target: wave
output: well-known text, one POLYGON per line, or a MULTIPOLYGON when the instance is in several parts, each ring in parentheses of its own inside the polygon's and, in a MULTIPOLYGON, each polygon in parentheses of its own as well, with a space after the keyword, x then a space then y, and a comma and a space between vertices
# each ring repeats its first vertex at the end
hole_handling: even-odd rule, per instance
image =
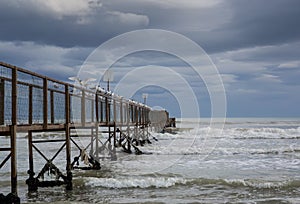
POLYGON ((175 186, 187 186, 185 187, 200 186, 212 185, 219 186, 225 186, 233 188, 238 188, 245 187, 257 189, 291 189, 300 187, 300 180, 293 180, 273 181, 269 181, 249 179, 217 179, 203 178, 187 179, 179 177, 144 177, 138 178, 134 177, 110 178, 104 178, 88 177, 90 178, 85 178, 87 186, 95 187, 110 188, 118 189, 123 188, 167 188, 175 186))
POLYGON ((248 187, 258 189, 264 189, 285 188, 296 188, 300 187, 300 182, 299 180, 295 180, 275 181, 269 181, 245 179, 210 179, 202 178, 200 179, 196 179, 192 180, 189 182, 187 182, 187 184, 196 185, 217 185, 233 187, 233 188, 248 187))
POLYGON ((214 139, 226 138, 233 139, 300 139, 300 127, 290 128, 267 127, 263 127, 259 128, 255 127, 239 128, 224 128, 223 130, 214 128, 207 127, 204 127, 200 128, 196 128, 188 132, 181 133, 191 136, 200 137, 204 137, 214 139))
POLYGON ((153 177, 133 178, 102 178, 88 177, 90 178, 86 178, 87 182, 86 185, 88 185, 94 187, 116 188, 148 188, 152 187, 159 188, 165 188, 173 186, 177 184, 184 184, 188 181, 186 179, 174 177, 169 178, 163 177, 153 177))
POLYGON ((248 139, 300 139, 300 127, 296 126, 298 127, 290 128, 266 127, 256 128, 258 127, 230 128, 224 128, 224 129, 209 127, 197 127, 191 130, 177 133, 178 134, 158 134, 154 136, 161 140, 178 139, 186 139, 190 138, 201 139, 235 139, 239 140, 248 139))
POLYGON ((249 187, 257 189, 275 189, 279 188, 282 189, 299 188, 300 186, 300 180, 294 180, 276 181, 263 181, 255 180, 237 179, 225 179, 221 181, 226 185, 228 185, 234 187, 249 187))
POLYGON ((264 150, 252 152, 250 154, 254 155, 255 154, 283 154, 296 153, 300 153, 300 149, 290 149, 288 150, 281 150, 283 151, 277 150, 264 150))
POLYGON ((266 133, 279 134, 298 133, 300 133, 300 127, 296 126, 298 127, 290 128, 285 128, 273 127, 269 127, 251 128, 233 128, 233 130, 240 132, 247 132, 258 133, 262 132, 266 133))
MULTIPOLYGON (((276 155, 289 155, 298 156, 300 152, 300 149, 295 149, 291 147, 285 147, 287 148, 269 149, 264 149, 242 148, 218 148, 215 150, 215 154, 228 155, 271 155, 269 156, 276 155)), ((196 151, 194 154, 198 155, 197 154, 196 151)))

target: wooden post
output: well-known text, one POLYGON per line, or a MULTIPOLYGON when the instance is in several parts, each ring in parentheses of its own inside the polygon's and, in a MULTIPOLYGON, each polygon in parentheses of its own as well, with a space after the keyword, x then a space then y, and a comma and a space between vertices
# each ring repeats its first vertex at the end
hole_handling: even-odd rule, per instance
POLYGON ((123 100, 121 97, 120 104, 120 122, 122 126, 123 124, 123 120, 124 122, 123 117, 123 100))
MULTIPOLYGON (((69 125, 70 123, 70 100, 69 89, 68 85, 65 85, 65 123, 69 125)), ((69 152, 71 151, 67 151, 67 165, 70 165, 70 160, 68 153, 69 152)), ((70 138, 68 138, 69 140, 67 142, 66 146, 70 148, 70 138)), ((69 132, 69 127, 67 129, 68 129, 69 132)))
POLYGON ((114 97, 113 102, 113 117, 114 119, 113 124, 114 122, 113 137, 114 141, 113 142, 114 146, 112 147, 115 148, 117 146, 116 141, 116 123, 117 119, 116 108, 116 101, 114 97))
POLYGON ((29 156, 29 170, 32 172, 34 172, 33 159, 33 153, 32 138, 32 131, 28 131, 28 140, 29 156))
POLYGON ((95 105, 94 104, 93 109, 95 107, 96 118, 96 122, 98 126, 99 120, 99 103, 98 105, 99 101, 98 94, 96 91, 95 98, 95 105))
POLYGON ((83 88, 82 92, 81 103, 81 123, 83 127, 85 127, 86 117, 86 113, 85 115, 86 110, 85 105, 85 91, 83 88))
POLYGON ((4 125, 5 123, 5 113, 4 115, 5 107, 5 83, 4 79, 1 79, 0 82, 0 125, 4 125))
POLYGON ((33 87, 31 86, 29 86, 29 99, 28 97, 29 103, 28 101, 29 108, 28 106, 29 113, 28 118, 29 116, 28 120, 28 123, 31 125, 33 121, 33 101, 32 103, 33 99, 33 87))
POLYGON ((105 100, 106 110, 106 124, 108 125, 110 121, 110 115, 109 117, 110 113, 109 108, 110 110, 109 105, 108 96, 105 96, 105 100))
MULTIPOLYGON (((130 123, 129 125, 130 121, 130 110, 131 112, 130 108, 131 106, 127 101, 126 106, 127 121, 127 136, 129 141, 130 135, 130 123)), ((131 151, 131 147, 130 142, 127 142, 127 148, 130 152, 131 151)))
POLYGON ((104 111, 103 106, 103 102, 101 98, 100 105, 100 120, 102 123, 104 118, 103 109, 104 111))
POLYGON ((138 120, 140 126, 142 122, 142 108, 140 107, 138 107, 138 120))
POLYGON ((115 129, 117 119, 116 108, 116 103, 115 98, 112 98, 113 102, 112 100, 112 104, 113 114, 112 112, 113 118, 113 122, 112 120, 113 124, 113 132, 112 130, 114 142, 113 143, 115 148, 116 144, 116 140, 115 129))
POLYGON ((50 92, 50 112, 51 124, 54 124, 55 120, 54 109, 54 93, 52 89, 50 92))
POLYGON ((12 70, 12 85, 11 83, 12 89, 12 118, 11 120, 12 124, 10 128, 10 132, 11 140, 10 139, 11 145, 11 190, 16 196, 17 194, 17 169, 16 150, 16 144, 17 124, 17 69, 15 68, 13 69, 12 70))
POLYGON ((34 178, 35 173, 34 172, 33 152, 33 146, 32 135, 32 131, 29 130, 28 133, 28 141, 29 159, 29 169, 27 173, 29 174, 29 178, 26 181, 27 186, 28 184, 28 191, 37 191, 38 189, 38 179, 34 178))
POLYGON ((68 182, 66 188, 68 190, 72 190, 72 181, 71 162, 71 152, 70 139, 71 141, 70 134, 70 100, 69 89, 68 85, 65 85, 65 123, 66 121, 65 127, 66 145, 66 159, 67 165, 66 163, 67 178, 68 182))
MULTIPOLYGON (((95 105, 96 117, 95 130, 95 134, 96 144, 95 142, 96 148, 96 160, 99 161, 98 146, 98 138, 99 130, 98 132, 99 120, 99 98, 98 93, 96 90, 95 99, 95 105)), ((91 151, 93 155, 94 152, 94 136, 92 133, 91 138, 91 151)))
POLYGON ((116 123, 117 121, 116 107, 116 102, 114 98, 113 101, 113 122, 116 123))
POLYGON ((16 151, 16 139, 17 129, 17 125, 12 125, 10 126, 10 130, 11 138, 10 136, 11 148, 11 192, 17 195, 17 168, 16 151))
POLYGON ((91 121, 92 123, 95 122, 95 100, 91 100, 91 121))
POLYGON ((43 128, 46 129, 47 129, 48 123, 48 83, 47 78, 43 78, 43 128))
POLYGON ((133 109, 131 104, 129 104, 128 108, 129 114, 129 118, 130 122, 133 122, 133 109))
POLYGON ((113 136, 114 142, 114 146, 113 149, 114 147, 114 151, 117 146, 116 137, 116 122, 114 122, 113 136))
POLYGON ((135 106, 135 118, 136 126, 138 126, 139 120, 139 110, 137 106, 135 106))
POLYGON ((96 133, 95 138, 95 144, 96 152, 95 150, 96 155, 96 159, 99 163, 99 128, 98 123, 95 128, 96 128, 95 135, 96 133))

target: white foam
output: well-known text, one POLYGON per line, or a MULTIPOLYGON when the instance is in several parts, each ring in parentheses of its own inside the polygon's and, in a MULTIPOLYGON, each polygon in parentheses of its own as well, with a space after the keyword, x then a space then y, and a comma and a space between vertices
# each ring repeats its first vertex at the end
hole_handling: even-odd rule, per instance
POLYGON ((281 187, 285 186, 290 182, 286 181, 270 182, 266 181, 262 182, 246 180, 242 179, 224 179, 225 182, 229 184, 236 185, 241 185, 246 187, 250 187, 262 189, 278 188, 281 187))
POLYGON ((186 179, 174 177, 170 178, 158 177, 137 177, 117 178, 102 178, 90 177, 85 179, 87 180, 86 185, 88 185, 94 187, 116 188, 147 188, 151 187, 160 188, 165 188, 173 186, 177 184, 184 184, 188 181, 186 179))

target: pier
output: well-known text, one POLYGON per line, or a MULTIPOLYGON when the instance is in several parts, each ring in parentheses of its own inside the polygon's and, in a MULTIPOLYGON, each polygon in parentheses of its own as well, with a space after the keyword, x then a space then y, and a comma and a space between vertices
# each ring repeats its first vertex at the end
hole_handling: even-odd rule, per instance
MULTIPOLYGON (((28 143, 28 178, 26 182, 29 191, 35 191, 39 188, 64 185, 68 191, 72 189, 72 169, 101 170, 100 160, 117 160, 116 148, 122 148, 123 152, 139 154, 143 153, 139 146, 149 142, 150 130, 156 124, 151 124, 150 118, 151 108, 145 104, 130 100, 106 91, 98 89, 93 90, 86 87, 67 83, 38 74, 25 69, 2 62, 0 64, 0 152, 6 154, 4 158, 0 157, 0 170, 6 163, 10 162, 11 176, 11 193, 6 196, 1 193, 0 201, 5 198, 7 203, 20 203, 18 196, 18 184, 17 173, 18 169, 17 152, 17 133, 27 133, 28 143), (53 155, 46 155, 38 144, 57 143, 57 152, 53 155), (63 138, 39 138, 36 134, 47 132, 64 134, 63 138), (36 166, 34 160, 34 153, 44 158, 44 166, 36 166), (78 144, 78 138, 86 138, 89 142, 85 148, 78 144), (9 138, 10 143, 4 147, 1 143, 1 137, 9 138), (51 180, 43 180, 46 173, 53 174, 55 178, 51 180), (77 155, 71 155, 71 147, 75 147, 79 150, 77 155), (64 154, 65 161, 58 160, 58 154, 64 154), (65 169, 58 168, 57 162, 65 164, 65 169), (81 135, 81 130, 91 133, 81 135)), ((165 110, 165 118, 155 126, 164 126, 169 117, 165 110)))

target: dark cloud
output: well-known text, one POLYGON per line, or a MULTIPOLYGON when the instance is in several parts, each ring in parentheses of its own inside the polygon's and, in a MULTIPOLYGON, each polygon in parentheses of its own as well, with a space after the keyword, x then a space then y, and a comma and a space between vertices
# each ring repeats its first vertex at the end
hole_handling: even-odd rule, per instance
POLYGON ((263 2, 259 0, 247 1, 239 1, 228 1, 229 5, 225 5, 230 7, 232 11, 232 16, 230 21, 216 29, 201 33, 196 32, 192 32, 188 35, 195 39, 209 52, 219 52, 257 46, 274 45, 298 41, 300 40, 300 1, 294 0, 281 1, 283 0, 265 1, 263 2))
MULTIPOLYGON (((299 87, 300 12, 300 0, 294 0, 243 0, 219 1, 215 4, 201 6, 197 5, 189 5, 192 1, 185 2, 177 0, 170 1, 148 0, 143 1, 137 0, 89 0, 89 5, 83 0, 46 1, 40 0, 14 1, 7 0, 0 0, 0 42, 1 60, 63 80, 75 75, 86 58, 94 49, 107 40, 119 34, 136 29, 153 28, 169 30, 183 34, 195 41, 214 58, 223 78, 227 93, 229 116, 272 116, 276 114, 280 116, 299 116, 299 87), (48 2, 70 3, 68 9, 56 7, 48 2), (289 107, 289 110, 281 110, 282 106, 289 107)), ((204 86, 201 81, 192 77, 193 73, 187 67, 185 63, 167 54, 146 52, 128 56, 114 64, 122 69, 115 78, 126 72, 126 68, 151 65, 170 67, 182 75, 194 87, 199 98, 210 98, 200 88, 204 86)), ((146 89, 147 92, 163 96, 165 93, 160 93, 153 89, 146 89)), ((173 107, 162 100, 157 99, 156 103, 173 107)), ((210 104, 208 99, 201 104, 210 104)), ((194 4, 200 4, 197 0, 194 4)))
POLYGON ((85 15, 62 15, 44 12, 36 6, 30 4, 30 0, 28 4, 10 4, 9 1, 1 1, 0 5, 0 23, 2 30, 0 37, 1 41, 33 41, 37 43, 69 47, 79 46, 80 47, 95 47, 112 37, 130 30, 146 28, 157 28, 166 29, 185 34, 197 42, 209 52, 217 52, 255 46, 278 44, 300 40, 300 1, 294 0, 276 0, 265 2, 259 0, 249 1, 226 1, 211 7, 198 8, 188 7, 161 6, 158 2, 145 1, 145 2, 132 0, 128 1, 102 1, 100 6, 90 5, 89 13, 85 15))
POLYGON ((83 16, 77 15, 66 15, 56 16, 56 13, 43 13, 42 11, 29 3, 27 4, 16 5, 12 5, 4 1, 0 1, 0 24, 3 32, 0 32, 0 39, 3 41, 32 41, 36 43, 66 47, 72 47, 76 46, 85 47, 94 47, 99 45, 103 42, 118 34, 131 30, 141 28, 147 24, 147 18, 144 16, 127 13, 111 12, 101 7, 90 11, 91 13, 83 16))

